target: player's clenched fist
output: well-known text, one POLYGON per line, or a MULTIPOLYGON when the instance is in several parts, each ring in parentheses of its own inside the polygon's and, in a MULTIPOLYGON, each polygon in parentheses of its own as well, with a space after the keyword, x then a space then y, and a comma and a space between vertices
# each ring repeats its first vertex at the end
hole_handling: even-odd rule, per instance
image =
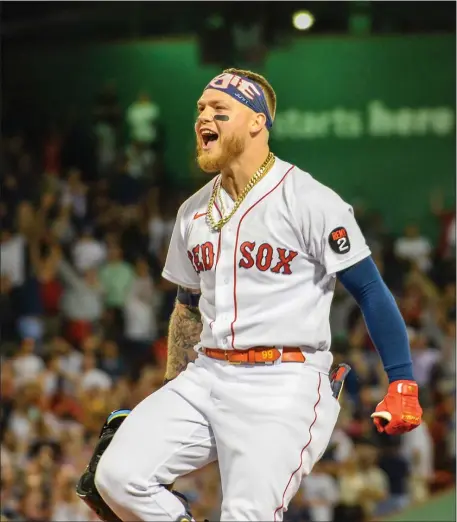
POLYGON ((392 382, 389 386, 388 391, 385 397, 377 406, 374 413, 371 416, 374 420, 378 432, 384 432, 390 435, 398 435, 412 430, 420 425, 423 412, 418 399, 418 386, 415 381, 405 380, 392 382))

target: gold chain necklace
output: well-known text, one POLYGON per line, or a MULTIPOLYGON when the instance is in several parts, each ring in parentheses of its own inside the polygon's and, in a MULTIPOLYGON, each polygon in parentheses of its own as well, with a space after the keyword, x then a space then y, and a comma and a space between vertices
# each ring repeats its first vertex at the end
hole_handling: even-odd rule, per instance
POLYGON ((222 193, 220 187, 219 188, 217 198, 217 200, 220 206, 220 210, 221 216, 222 218, 224 216, 226 212, 225 207, 223 200, 222 193))
POLYGON ((212 229, 219 232, 225 224, 231 219, 251 189, 267 174, 274 164, 275 160, 274 154, 270 152, 265 161, 252 177, 240 195, 235 202, 231 212, 225 217, 222 213, 222 218, 216 222, 213 216, 213 212, 215 201, 221 189, 221 176, 215 184, 208 204, 207 213, 207 218, 212 229))

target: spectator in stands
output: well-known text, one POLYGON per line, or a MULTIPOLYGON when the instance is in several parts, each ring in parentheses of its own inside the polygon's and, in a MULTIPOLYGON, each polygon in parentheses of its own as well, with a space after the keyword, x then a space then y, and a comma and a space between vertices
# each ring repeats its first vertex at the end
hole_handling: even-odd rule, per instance
POLYGON ((96 139, 96 147, 97 169, 100 177, 110 176, 116 160, 117 150, 119 145, 122 119, 122 113, 118 97, 117 88, 115 82, 109 81, 103 87, 95 100, 94 115, 94 128, 96 139))
POLYGON ((100 279, 104 293, 104 300, 107 307, 119 310, 123 310, 126 299, 134 280, 134 272, 132 266, 123 260, 123 253, 121 249, 118 245, 109 245, 107 252, 107 260, 102 266, 100 270, 100 279))
POLYGON ((456 259, 456 217, 455 212, 454 215, 450 221, 449 228, 448 228, 446 237, 447 243, 445 246, 444 255, 445 259, 446 258, 456 259))
POLYGON ((61 259, 59 266, 59 274, 65 286, 65 290, 62 299, 62 310, 64 318, 68 320, 67 333, 70 339, 79 344, 85 337, 91 333, 99 320, 101 319, 103 311, 103 289, 99 282, 97 271, 93 269, 88 270, 80 277, 67 261, 61 259))
POLYGON ((438 189, 432 193, 430 202, 432 214, 439 220, 439 225, 440 225, 438 246, 437 250, 438 254, 441 259, 455 259, 456 255, 456 218, 455 205, 449 206, 447 209, 444 200, 444 194, 442 190, 438 189))
POLYGON ((19 385, 15 382, 15 394, 13 402, 14 406, 8 418, 7 427, 8 433, 5 435, 13 438, 15 446, 17 452, 16 457, 24 463, 26 458, 26 452, 28 445, 33 439, 35 432, 34 428, 40 414, 39 409, 36 403, 36 391, 35 383, 32 381, 27 384, 19 385))
POLYGON ((429 490, 433 480, 434 468, 434 456, 433 441, 426 420, 423 420, 422 424, 417 429, 407 433, 401 438, 401 454, 406 460, 408 467, 411 472, 411 478, 409 482, 409 490, 412 502, 420 502, 425 500, 429 495, 429 490))
POLYGON ((56 124, 51 125, 43 144, 43 171, 47 179, 49 186, 47 189, 52 189, 58 182, 58 177, 60 174, 62 167, 62 150, 63 138, 56 124))
POLYGON ((157 335, 156 311, 158 303, 158 296, 154 288, 153 282, 149 274, 149 267, 147 261, 140 257, 136 262, 135 267, 135 276, 132 283, 126 298, 124 309, 125 325, 125 337, 127 341, 124 359, 137 376, 141 365, 151 361, 152 357, 152 343, 156 339, 157 335))
POLYGON ((284 513, 284 522, 310 522, 310 516, 308 508, 306 506, 306 502, 300 494, 297 494, 291 501, 288 507, 288 511, 284 513))
POLYGON ((78 239, 74 243, 72 251, 72 260, 75 267, 79 273, 83 273, 90 269, 97 268, 105 261, 106 255, 106 248, 104 244, 95 238, 92 229, 89 227, 85 227, 82 231, 78 239))
POLYGON ((94 513, 74 494, 75 484, 79 478, 77 475, 73 475, 68 472, 59 474, 58 486, 54 491, 53 507, 51 520, 58 522, 88 522, 94 519, 94 513))
POLYGON ((129 128, 131 140, 139 145, 143 148, 150 149, 154 149, 158 143, 159 135, 158 125, 160 114, 160 110, 158 105, 152 101, 148 93, 141 91, 136 101, 131 104, 127 111, 127 121, 129 128))
POLYGON ((329 445, 323 457, 325 461, 343 465, 346 460, 350 459, 354 451, 354 443, 348 433, 349 429, 350 417, 349 419, 350 411, 349 413, 350 406, 345 404, 342 409, 331 437, 329 445))
POLYGON ((158 193, 156 190, 151 197, 154 201, 151 205, 151 214, 148 225, 149 235, 149 249, 156 259, 161 259, 164 247, 168 248, 168 246, 175 223, 175 215, 172 208, 173 207, 172 202, 161 204, 158 200, 158 193))
POLYGON ((81 352, 75 349, 71 344, 61 337, 55 337, 50 343, 50 353, 58 358, 58 372, 62 377, 64 381, 62 388, 72 393, 75 390, 78 377, 82 373, 83 357, 81 352))
POLYGON ((398 238, 395 243, 395 253, 398 258, 414 263, 424 272, 428 272, 431 267, 431 263, 432 247, 430 241, 425 236, 421 235, 419 227, 413 223, 405 227, 403 236, 398 238))
POLYGON ((112 380, 106 372, 97 367, 97 362, 95 354, 91 353, 85 353, 83 360, 82 373, 80 383, 81 390, 84 391, 95 389, 105 391, 110 390, 112 385, 112 380))
POLYGON ((44 369, 39 373, 38 380, 42 391, 44 403, 52 398, 59 390, 60 381, 63 377, 63 373, 62 375, 59 367, 60 363, 59 356, 56 354, 51 352, 43 357, 44 365, 44 369))
POLYGON ((32 241, 30 245, 30 257, 35 275, 39 286, 39 291, 44 315, 45 325, 48 334, 53 332, 53 328, 57 328, 60 321, 58 316, 60 311, 60 303, 63 292, 63 286, 58 276, 58 271, 60 260, 60 249, 53 240, 48 241, 43 238, 42 242, 38 241, 32 241))
MULTIPOLYGON (((453 406, 449 427, 447 441, 447 451, 449 455, 450 459, 449 463, 449 467, 450 471, 455 470, 456 464, 456 413, 455 400, 454 403, 454 408, 453 406)), ((455 387, 452 392, 455 398, 455 391, 456 393, 455 387)), ((455 380, 453 385, 455 386, 455 380)), ((451 480, 452 483, 452 477, 451 480)))
POLYGON ((76 236, 76 228, 72 222, 71 207, 69 206, 61 205, 57 211, 57 215, 50 225, 50 231, 52 235, 58 242, 58 243, 64 247, 68 247, 76 236))
POLYGON ((20 195, 18 183, 16 178, 12 172, 8 172, 5 167, 2 188, 2 204, 4 207, 2 218, 6 218, 14 214, 20 199, 20 195))
POLYGON ((240 66, 248 68, 262 63, 267 49, 266 42, 266 17, 261 13, 256 12, 255 16, 251 10, 256 8, 248 7, 249 3, 243 11, 235 11, 230 14, 233 20, 230 26, 230 38, 233 42, 233 55, 236 61, 240 66))
POLYGON ((81 225, 86 215, 88 209, 87 194, 88 186, 84 183, 83 183, 80 170, 76 168, 71 168, 67 177, 67 181, 63 184, 61 205, 64 207, 70 207, 71 213, 77 224, 81 225))
POLYGON ((99 178, 104 179, 112 179, 114 173, 114 169, 117 157, 117 130, 112 126, 104 121, 100 121, 95 125, 96 145, 96 152, 97 170, 99 178))
MULTIPOLYGON (((126 159, 126 172, 130 178, 126 178, 139 181, 152 180, 153 176, 153 168, 155 161, 155 156, 152 150, 143 146, 141 143, 135 141, 127 146, 125 155, 126 159)), ((140 183, 136 185, 140 188, 145 185, 140 183)), ((135 194, 137 202, 139 198, 139 194, 135 194)))
POLYGON ((19 515, 20 519, 30 522, 39 522, 48 519, 49 515, 46 511, 45 506, 45 496, 43 491, 39 488, 37 483, 37 486, 28 488, 22 497, 20 501, 19 515))
POLYGON ((37 341, 37 348, 40 349, 41 343, 39 343, 42 339, 44 332, 44 326, 42 317, 43 311, 43 305, 41 297, 40 286, 35 274, 32 273, 28 276, 19 290, 18 295, 18 306, 17 310, 18 316, 17 327, 18 333, 21 339, 30 338, 37 341))
POLYGON ((421 332, 416 331, 410 328, 409 331, 411 351, 413 366, 413 371, 418 385, 425 391, 430 383, 432 372, 441 359, 441 354, 439 350, 433 348, 428 345, 426 336, 421 332))
POLYGON ((364 480, 365 486, 362 501, 366 517, 371 519, 376 511, 379 505, 389 497, 389 488, 388 477, 384 470, 378 466, 378 451, 375 446, 362 444, 358 447, 360 472, 364 480))
POLYGON ((34 339, 26 338, 22 342, 17 353, 14 355, 12 367, 14 373, 15 385, 20 386, 36 380, 44 368, 43 359, 34 353, 35 347, 35 343, 34 339))
POLYGON ((377 516, 384 516, 393 512, 399 511, 407 506, 410 501, 409 488, 409 484, 408 480, 410 471, 407 460, 401 455, 400 440, 395 440, 386 442, 386 446, 382 452, 379 461, 379 466, 387 476, 388 480, 388 488, 389 496, 384 501, 380 503, 376 511, 377 516))
POLYGON ((338 476, 339 490, 339 502, 335 507, 333 516, 333 520, 340 522, 364 522, 366 518, 363 506, 363 498, 365 487, 364 478, 360 471, 356 454, 353 454, 344 464, 339 470, 338 476))
POLYGON ((121 378, 125 373, 125 366, 129 361, 122 360, 119 351, 119 347, 115 341, 107 339, 102 342, 100 349, 100 368, 114 380, 121 378))
POLYGON ((456 284, 455 280, 448 281, 444 286, 443 293, 443 306, 445 307, 446 315, 449 317, 455 317, 456 307, 456 284))
POLYGON ((117 199, 119 203, 125 206, 138 204, 150 185, 154 184, 155 166, 155 156, 152 150, 145 148, 136 142, 133 142, 127 146, 123 163, 118 180, 118 194, 117 199))
POLYGON ((440 346, 441 356, 441 364, 444 370, 445 375, 455 383, 456 377, 456 318, 455 311, 449 314, 444 327, 444 335, 440 346))
POLYGON ((1 454, 0 458, 1 466, 1 479, 0 502, 0 506, 1 514, 10 519, 14 519, 18 517, 17 486, 15 482, 15 470, 12 455, 3 443, 0 450, 1 454))
POLYGON ((16 323, 17 317, 15 313, 14 307, 11 281, 7 275, 1 275, 0 284, 0 341, 2 344, 14 341, 16 332, 16 323))
POLYGON ((26 239, 20 234, 14 232, 12 226, 7 223, 2 223, 2 229, 0 235, 1 274, 7 277, 13 287, 20 287, 23 283, 25 279, 25 255, 26 239))
MULTIPOLYGON (((331 326, 332 334, 335 339, 346 339, 349 333, 350 324, 349 323, 350 316, 356 306, 357 306, 355 301, 339 282, 337 282, 334 297, 332 304, 331 326)), ((334 348, 332 348, 333 352, 334 348)))
POLYGON ((324 462, 320 461, 315 465, 312 475, 306 476, 303 480, 299 492, 303 497, 304 502, 308 509, 311 522, 327 522, 332 520, 334 508, 338 501, 339 493, 338 486, 336 480, 326 471, 324 462))
POLYGON ((2 148, 2 156, 3 164, 5 168, 5 172, 16 173, 18 172, 19 168, 20 159, 25 152, 25 143, 24 136, 19 133, 8 137, 4 137, 4 145, 2 148))

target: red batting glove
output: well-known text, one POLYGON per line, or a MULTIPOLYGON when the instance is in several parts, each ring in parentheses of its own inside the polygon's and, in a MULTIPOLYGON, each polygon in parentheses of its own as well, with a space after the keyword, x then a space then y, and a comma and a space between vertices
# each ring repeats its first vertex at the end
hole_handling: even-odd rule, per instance
POLYGON ((405 380, 393 381, 389 386, 387 394, 384 398, 377 406, 374 413, 371 416, 378 431, 391 435, 398 435, 412 430, 420 425, 423 412, 418 400, 418 386, 415 381, 405 380))

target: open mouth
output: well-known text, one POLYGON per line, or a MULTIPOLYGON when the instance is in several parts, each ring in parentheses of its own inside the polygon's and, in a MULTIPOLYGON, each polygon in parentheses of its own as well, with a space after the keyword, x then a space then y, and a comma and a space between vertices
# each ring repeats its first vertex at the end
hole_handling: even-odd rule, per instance
POLYGON ((203 149, 206 150, 210 149, 216 141, 217 141, 219 136, 216 132, 206 129, 205 129, 200 132, 203 144, 203 149))

